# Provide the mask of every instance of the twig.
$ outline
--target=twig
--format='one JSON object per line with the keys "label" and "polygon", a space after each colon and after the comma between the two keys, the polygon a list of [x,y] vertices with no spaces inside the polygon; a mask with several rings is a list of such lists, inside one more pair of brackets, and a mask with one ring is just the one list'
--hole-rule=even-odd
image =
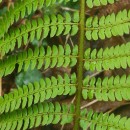
{"label": "twig", "polygon": [[66,7],[61,6],[61,9],[64,10],[73,12],[78,11],[80,10],[78,10]]}
{"label": "twig", "polygon": [[96,72],[91,75],[90,74],[90,78],[94,77],[101,73],[102,71],[103,73],[103,70],[99,72],[98,71]]}
{"label": "twig", "polygon": [[65,43],[66,45],[70,36],[69,33],[66,37]]}
{"label": "twig", "polygon": [[70,39],[69,37],[72,47],[74,47],[74,44],[71,37],[70,35]]}
{"label": "twig", "polygon": [[92,101],[87,104],[83,105],[80,109],[83,109],[90,106],[91,105],[99,101],[96,99]]}
{"label": "twig", "polygon": [[[66,7],[61,6],[61,9],[66,11],[75,12],[80,10],[78,10]],[[89,14],[90,11],[86,11],[85,13],[86,15],[90,15],[90,12]]]}

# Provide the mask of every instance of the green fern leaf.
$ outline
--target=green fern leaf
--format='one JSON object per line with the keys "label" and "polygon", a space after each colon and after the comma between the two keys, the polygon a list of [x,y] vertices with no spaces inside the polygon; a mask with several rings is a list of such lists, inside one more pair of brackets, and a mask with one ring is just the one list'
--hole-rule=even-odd
{"label": "green fern leaf", "polygon": [[95,49],[91,52],[90,48],[86,50],[85,54],[85,58],[84,61],[85,59],[84,68],[85,66],[86,70],[88,70],[95,71],[93,70],[101,71],[102,69],[107,70],[116,68],[120,68],[121,67],[125,69],[128,67],[130,67],[130,52],[129,47],[130,49],[130,43],[126,43],[128,44],[124,44],[120,46],[117,45],[117,46],[109,48],[107,48],[104,50],[101,49],[98,51]]}
{"label": "green fern leaf", "polygon": [[90,79],[89,78],[88,76],[84,79],[83,84],[84,88],[83,86],[82,94],[84,99],[88,99],[86,98],[93,99],[95,96],[97,100],[109,101],[107,100],[113,101],[117,100],[118,101],[126,100],[130,100],[129,91],[130,93],[130,76],[126,77],[126,75],[121,76],[123,77],[115,76],[117,77],[112,77],[108,78],[108,77],[103,79],[103,80],[100,78],[97,79],[97,81],[95,77],[94,77]]}
{"label": "green fern leaf", "polygon": [[105,17],[106,16],[103,16],[99,19],[97,16],[93,17],[89,17],[86,21],[86,38],[89,40],[98,40],[100,37],[100,39],[111,38],[113,36],[123,36],[125,34],[129,34],[129,28],[130,30],[129,26],[130,14],[129,16],[130,12],[130,11],[125,10],[118,12],[117,15],[113,13]]}
{"label": "green fern leaf", "polygon": [[19,20],[19,18],[24,18],[26,14],[29,15],[33,12],[34,12],[38,9],[42,8],[43,6],[47,6],[47,7],[51,5],[56,3],[57,2],[61,3],[65,1],[63,0],[54,0],[56,1],[52,0],[45,0],[47,1],[41,0],[20,0],[16,2],[15,1],[14,7],[11,7],[8,12],[5,13],[7,14],[5,14],[0,22],[0,38],[3,37],[4,37],[4,35],[8,30],[11,25],[15,22]]}
{"label": "green fern leaf", "polygon": [[88,111],[85,109],[81,111],[81,114],[80,125],[83,130],[85,130],[89,128],[91,130],[102,130],[100,129],[106,130],[110,129],[115,130],[123,130],[121,129],[129,130],[129,128],[130,118],[122,117],[122,119],[119,115],[115,116],[114,114],[109,115],[109,114],[98,113],[94,112],[91,110]]}
{"label": "green fern leaf", "polygon": [[18,129],[16,130],[32,128],[39,126],[40,124],[42,125],[55,124],[59,123],[63,125],[67,123],[71,123],[73,120],[74,113],[75,109],[74,110],[74,105],[70,105],[70,106],[63,104],[61,105],[57,102],[54,104],[50,102],[50,103],[45,102],[42,104],[33,105],[33,106],[26,109],[20,109],[7,114],[4,114],[0,116],[0,129],[9,129],[7,130],[14,129]]}
{"label": "green fern leaf", "polygon": [[40,38],[46,38],[49,34],[50,31],[50,37],[57,36],[61,35],[62,33],[65,34],[65,35],[71,33],[69,34],[75,35],[78,31],[79,14],[77,11],[73,16],[73,20],[68,12],[67,14],[66,12],[65,17],[61,15],[58,14],[57,16],[53,15],[50,16],[50,17],[47,15],[44,16],[44,19],[38,18],[40,19],[29,21],[24,25],[20,26],[20,28],[14,28],[10,30],[6,35],[5,33],[5,38],[1,39],[0,42],[0,47],[1,55],[3,56],[11,50],[11,51],[14,50],[16,43],[18,44],[18,48],[21,47],[22,41],[25,45],[29,42],[29,38],[31,43],[36,37],[39,41]]}
{"label": "green fern leaf", "polygon": [[37,104],[38,102],[42,102],[48,99],[53,98],[54,98],[59,95],[73,95],[76,91],[76,76],[77,75],[73,74],[69,77],[66,73],[63,78],[59,75],[58,77],[60,77],[60,81],[59,79],[52,76],[49,80],[49,78],[41,79],[40,82],[34,82],[33,84],[29,83],[26,87],[25,84],[22,88],[20,87],[16,90],[15,88],[14,92],[8,93],[10,94],[5,94],[4,96],[0,98],[0,113],[12,111],[17,109],[21,107],[22,108],[29,107],[34,104]]}
{"label": "green fern leaf", "polygon": [[[35,67],[39,69],[44,65],[44,69],[47,69],[49,67],[54,68],[52,67],[57,67],[58,64],[58,67],[64,66],[65,67],[69,66],[71,67],[75,65],[77,61],[78,48],[77,45],[72,49],[70,47],[67,43],[64,48],[62,48],[60,45],[59,47],[53,46],[52,48],[48,46],[46,52],[45,52],[43,47],[37,48],[36,47],[34,51],[32,51],[32,49],[30,49],[27,51],[21,52],[23,53],[18,53],[17,55],[11,56],[0,61],[0,76],[5,76],[11,73],[14,69],[16,64],[18,64],[19,65],[18,70],[19,73],[23,67],[25,72],[26,71],[28,70],[29,66],[31,66],[31,69],[34,69]],[[61,53],[59,50],[60,48],[64,49],[64,53]]]}

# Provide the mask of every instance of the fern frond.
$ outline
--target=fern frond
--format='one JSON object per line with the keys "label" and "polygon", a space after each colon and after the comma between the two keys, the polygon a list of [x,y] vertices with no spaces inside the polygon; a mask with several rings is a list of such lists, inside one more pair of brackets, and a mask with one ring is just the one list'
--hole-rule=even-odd
{"label": "fern frond", "polygon": [[96,16],[97,17],[91,17],[87,19],[86,24],[86,38],[89,40],[98,40],[99,38],[102,39],[109,38],[113,36],[120,36],[118,35],[122,36],[124,34],[129,34],[130,26],[130,9],[129,11],[125,10],[122,11],[120,11],[116,16],[113,12],[112,14],[105,17],[106,16],[102,16],[100,19]]}
{"label": "fern frond", "polygon": [[22,87],[18,87],[20,88],[13,90],[15,91],[8,93],[10,94],[6,94],[2,97],[0,97],[0,113],[12,111],[21,108],[30,107],[30,106],[39,102],[42,102],[48,99],[53,98],[54,98],[59,95],[73,95],[76,91],[76,76],[77,75],[73,74],[69,77],[66,73],[63,78],[62,78],[59,74],[57,78],[53,77],[53,76],[50,78],[41,79],[40,82],[34,82],[33,84],[29,83],[27,86],[25,85]]}
{"label": "fern frond", "polygon": [[84,88],[83,86],[82,95],[84,99],[90,98],[88,99],[93,99],[94,97],[99,100],[108,101],[108,100],[113,101],[117,100],[119,101],[126,100],[130,100],[130,94],[129,96],[130,88],[130,76],[126,77],[126,75],[121,76],[123,77],[115,76],[117,77],[111,77],[109,78],[107,77],[102,80],[101,78],[98,78],[97,81],[95,77],[94,77],[90,79],[89,78],[88,76],[84,79],[83,84]]}
{"label": "fern frond", "polygon": [[18,64],[18,72],[20,72],[23,67],[24,71],[27,71],[30,66],[31,70],[32,70],[36,67],[38,69],[40,69],[44,64],[44,69],[47,69],[48,67],[52,68],[57,67],[61,67],[61,66],[65,67],[70,66],[70,67],[74,66],[77,62],[78,46],[76,45],[71,49],[69,45],[67,43],[64,48],[60,44],[58,47],[54,45],[53,44],[52,49],[49,45],[46,50],[42,47],[38,48],[36,47],[34,51],[34,53],[32,49],[28,49],[28,51],[26,51],[16,54],[18,55],[9,56],[9,57],[5,59],[0,61],[0,76],[5,76],[11,73],[14,69],[16,64]]}
{"label": "fern frond", "polygon": [[62,34],[66,35],[67,34],[75,35],[78,31],[79,13],[77,12],[75,13],[74,13],[73,17],[68,13],[65,14],[65,16],[63,16],[59,14],[57,16],[53,15],[52,15],[49,17],[48,15],[44,15],[44,19],[38,18],[40,19],[36,20],[29,21],[24,25],[23,25],[19,28],[14,28],[9,31],[5,36],[4,38],[0,40],[0,51],[2,56],[3,56],[10,51],[8,50],[13,50],[17,42],[19,48],[23,42],[26,45],[29,41],[32,42],[36,37],[38,41],[41,38],[46,38],[50,33],[50,37],[58,36]]}
{"label": "fern frond", "polygon": [[93,8],[95,6],[99,6],[103,5],[112,4],[117,1],[120,1],[118,0],[86,0],[86,3],[89,8]]}
{"label": "fern frond", "polygon": [[117,69],[123,67],[121,68],[127,69],[125,68],[130,67],[130,43],[126,43],[128,44],[123,44],[120,46],[118,45],[114,47],[108,48],[107,47],[104,51],[102,48],[98,51],[96,49],[92,50],[92,53],[90,48],[85,51],[85,56],[83,57],[85,57],[84,61],[85,59],[84,68],[85,66],[86,70],[88,70],[95,71],[93,70],[101,71],[102,69],[107,70],[117,68]]}
{"label": "fern frond", "polygon": [[130,128],[129,123],[130,125],[130,118],[122,117],[119,115],[116,116],[113,114],[110,115],[106,113],[106,114],[93,112],[92,110],[87,111],[85,108],[82,112],[81,110],[81,116],[80,125],[83,130],[87,130],[89,128],[91,130],[129,130]]}
{"label": "fern frond", "polygon": [[65,0],[17,0],[19,1],[15,2],[14,7],[11,7],[8,12],[4,15],[2,20],[0,22],[0,38],[4,36],[4,35],[8,30],[11,25],[15,22],[19,20],[19,18],[23,18],[26,16],[24,15],[29,15],[33,12],[34,12],[38,9],[42,8],[43,6],[47,6],[47,7],[51,5],[56,3],[57,2],[61,3]]}
{"label": "fern frond", "polygon": [[[75,115],[74,112],[75,112],[75,108],[73,104],[71,104],[68,108],[68,105],[67,104],[63,104],[61,105],[58,103],[57,102],[54,104],[50,102],[51,103],[44,102],[43,104],[33,105],[33,106],[26,109],[21,109],[11,112],[12,113],[2,114],[0,117],[0,129],[4,130],[4,129],[8,130],[9,129],[15,129],[19,130],[24,129],[30,129],[37,126],[42,125],[42,126],[50,124],[56,124],[60,122],[61,125],[72,122]],[[89,126],[90,130],[96,129],[95,130],[105,129],[120,130],[129,130],[129,128],[130,118],[123,117],[122,119],[118,114],[118,116],[114,116],[114,114],[109,115],[107,114],[99,113],[101,114],[95,113],[91,110],[87,111],[85,108],[84,110],[82,110],[79,119],[80,117],[80,125],[83,130],[86,130]]]}
{"label": "fern frond", "polygon": [[63,104],[61,105],[57,102],[53,104],[54,103],[49,102],[49,103],[44,102],[46,103],[35,105],[33,105],[33,106],[26,109],[20,109],[11,113],[4,114],[0,116],[0,129],[2,130],[6,129],[7,130],[15,130],[13,129],[21,130],[30,129],[34,127],[39,127],[37,126],[42,125],[55,124],[59,123],[63,125],[67,123],[71,123],[73,120],[73,114],[75,109],[73,105],[68,106],[67,104]]}

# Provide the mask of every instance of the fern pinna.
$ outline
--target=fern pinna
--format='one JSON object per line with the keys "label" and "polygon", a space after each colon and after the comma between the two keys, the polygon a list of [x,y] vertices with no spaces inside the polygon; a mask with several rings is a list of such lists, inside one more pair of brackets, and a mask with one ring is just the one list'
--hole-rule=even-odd
{"label": "fern pinna", "polygon": [[[104,16],[98,17],[99,16],[88,17],[85,12],[86,7],[90,9],[94,7],[105,6],[109,4],[113,4],[120,0],[41,0],[16,0],[12,6],[2,16],[0,20],[0,53],[1,57],[0,64],[0,77],[6,76],[12,73],[14,70],[18,72],[36,69],[46,70],[49,68],[57,68],[62,67],[67,68],[77,68],[76,72],[69,74],[65,73],[62,75],[58,74],[57,76],[45,77],[39,81],[35,81],[19,87],[8,93],[0,97],[0,130],[21,130],[30,129],[35,127],[48,125],[51,124],[59,124],[64,125],[73,122],[73,130],[80,130],[80,128],[84,130],[88,129],[93,130],[130,130],[130,118],[124,117],[117,115],[105,113],[97,113],[92,110],[82,109],[81,104],[82,99],[84,100],[91,99],[95,99],[99,101],[115,101],[130,100],[130,75],[115,76],[100,78],[93,77],[86,75],[84,77],[84,71],[99,71],[112,70],[121,68],[125,69],[130,66],[130,43],[128,42],[123,44],[110,47],[97,49],[85,48],[84,44],[85,42],[101,40],[115,36],[121,36],[125,34],[129,34],[130,26],[130,11],[125,9],[121,11]],[[22,47],[34,41],[34,39],[41,40],[47,38],[51,38],[62,35],[74,36],[78,35],[78,43],[74,43],[74,45],[70,45],[67,43],[64,45],[56,45],[33,47],[30,44],[27,49],[23,50]],[[66,4],[75,3],[73,2],[80,3],[79,10],[75,9],[73,13],[69,12],[58,12],[55,14],[48,14],[44,12],[44,8],[49,8],[57,4],[62,4],[62,6]],[[75,101],[69,104],[56,101],[56,97],[67,96],[75,96]],[[42,12],[42,16],[34,19],[32,18],[37,11]],[[24,23],[17,26],[14,25],[19,23],[21,19],[24,19]]]}
{"label": "fern pinna", "polygon": [[67,13],[63,16],[59,14],[57,16],[55,15],[50,15],[52,16],[45,15],[43,19],[40,18],[35,20],[28,20],[26,24],[24,25],[22,25],[18,28],[11,28],[8,33],[6,33],[4,38],[0,41],[1,55],[4,56],[7,52],[8,54],[9,50],[14,50],[14,48],[16,45],[17,43],[18,48],[22,46],[20,45],[23,43],[26,45],[28,41],[32,42],[36,37],[39,41],[40,38],[46,38],[49,34],[50,36],[51,37],[58,36],[62,34],[65,35],[69,34],[74,35],[77,33],[78,29],[78,23],[79,19],[78,17],[78,13],[74,13],[73,16],[73,18],[70,17],[72,16],[68,13]]}

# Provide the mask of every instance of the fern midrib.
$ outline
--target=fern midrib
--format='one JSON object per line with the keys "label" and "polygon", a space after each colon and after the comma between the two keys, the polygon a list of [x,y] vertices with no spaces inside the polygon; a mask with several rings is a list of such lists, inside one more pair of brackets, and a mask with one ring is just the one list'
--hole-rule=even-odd
{"label": "fern midrib", "polygon": [[89,59],[82,59],[85,61],[91,62],[95,62],[107,60],[110,60],[123,57],[129,57],[130,56],[130,52],[129,54],[121,55],[111,57],[105,58],[104,57],[102,58]]}
{"label": "fern midrib", "polygon": [[16,37],[10,38],[9,39],[6,43],[6,38],[5,41],[1,41],[0,45],[1,49],[5,47],[2,47],[14,40],[17,39],[22,36],[23,38],[24,34],[25,34],[29,33],[35,30],[35,31],[41,28],[49,27],[54,26],[65,25],[63,26],[68,25],[78,25],[78,23],[59,23],[61,24],[58,23],[54,24],[46,24],[43,26],[39,26],[32,29],[31,27],[31,30],[26,30],[18,35],[17,33],[15,36]]}
{"label": "fern midrib", "polygon": [[[115,24],[111,24],[107,26],[103,26],[93,27],[89,27],[87,28],[86,26],[85,30],[89,31],[98,30],[109,28],[113,28],[114,26],[118,26],[122,24],[129,23],[130,21],[130,19],[129,19],[126,21],[127,20],[123,21],[122,19],[122,22]],[[104,25],[105,25],[105,24],[104,23]]]}
{"label": "fern midrib", "polygon": [[[102,90],[107,90],[107,91],[113,90],[116,91],[117,89],[122,89],[123,86],[123,89],[125,88],[125,89],[128,89],[128,88],[130,89],[130,85],[127,84],[126,82],[126,85],[116,84],[115,85],[109,85],[109,86],[107,85],[107,86],[102,86],[101,84],[100,88],[97,87],[97,86],[92,87],[90,85],[84,86],[82,87],[82,89],[87,89],[87,90],[100,90],[101,92]],[[120,86],[120,87],[115,87],[115,86]],[[90,88],[87,88],[87,87],[90,87]],[[111,86],[111,87],[110,86]]]}
{"label": "fern midrib", "polygon": [[[22,95],[21,95],[18,97],[16,97],[12,99],[9,98],[8,100],[4,100],[3,103],[1,101],[0,107],[1,105],[2,104],[6,104],[7,102],[11,102],[18,99],[22,99],[23,97],[27,97],[31,95],[34,95],[36,93],[40,93],[42,91],[46,91],[50,89],[52,90],[56,88],[68,86],[75,86],[78,84],[64,84],[62,85],[54,85],[48,88],[48,87],[37,89],[39,90],[33,90],[33,92],[29,93],[26,94],[26,93]],[[55,86],[55,87],[54,88],[54,86]],[[46,99],[45,98],[45,100],[46,100]]]}
{"label": "fern midrib", "polygon": [[74,126],[73,130],[79,130],[80,128],[79,122],[80,112],[81,101],[82,87],[83,83],[82,85],[83,77],[83,65],[84,49],[85,33],[84,26],[85,28],[85,17],[86,7],[85,9],[86,5],[86,0],[81,0],[79,1],[80,5],[80,12],[79,10],[80,14],[79,12],[80,16],[79,29],[78,45],[79,51],[78,50],[78,55],[79,57],[77,59],[78,63],[77,64],[77,84],[78,82],[76,95],[75,108],[75,113]]}

